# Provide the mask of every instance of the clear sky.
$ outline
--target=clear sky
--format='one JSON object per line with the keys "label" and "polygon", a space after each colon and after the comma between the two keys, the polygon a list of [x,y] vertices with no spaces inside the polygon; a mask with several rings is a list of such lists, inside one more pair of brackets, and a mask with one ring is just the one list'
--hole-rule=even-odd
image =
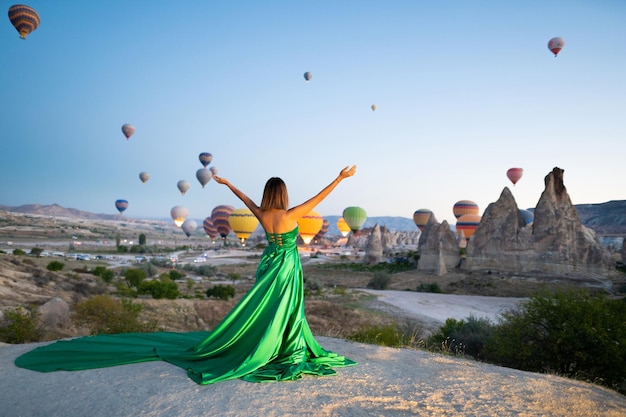
{"label": "clear sky", "polygon": [[[54,1],[32,0],[26,3],[40,13],[41,25],[22,41],[6,16],[0,27],[0,205],[55,204],[100,213],[118,214],[113,204],[118,198],[130,201],[126,216],[134,218],[169,217],[171,206],[186,205],[192,218],[203,219],[220,203],[244,207],[227,189],[211,180],[203,189],[195,177],[200,151],[214,154],[211,165],[259,204],[265,180],[280,175],[289,186],[291,203],[300,203],[330,182],[345,165],[357,164],[358,172],[316,209],[323,215],[340,215],[346,206],[361,206],[371,216],[410,216],[419,208],[432,209],[438,220],[453,223],[452,204],[461,199],[474,200],[482,212],[508,185],[521,208],[534,207],[544,189],[543,177],[556,166],[565,170],[564,181],[574,205],[626,199],[626,2],[621,0],[517,1],[168,1],[160,0]],[[561,35],[567,43],[556,59],[547,48],[548,39]],[[524,167],[524,175],[514,188],[505,175],[508,167]],[[125,122],[136,125],[136,134],[127,141],[120,129]],[[183,197],[175,184],[185,178],[192,185]],[[138,176],[141,171],[150,172],[151,179],[143,185]],[[314,74],[308,85],[302,74]]]}

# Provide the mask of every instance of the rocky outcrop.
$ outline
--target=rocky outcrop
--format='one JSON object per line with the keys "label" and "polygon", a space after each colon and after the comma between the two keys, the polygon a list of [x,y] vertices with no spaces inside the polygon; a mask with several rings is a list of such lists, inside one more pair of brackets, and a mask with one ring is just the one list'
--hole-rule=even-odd
{"label": "rocky outcrop", "polygon": [[75,329],[70,316],[70,307],[66,301],[59,297],[54,297],[39,307],[38,306],[39,319],[45,331],[58,335],[72,336],[76,335],[76,329]]}
{"label": "rocky outcrop", "polygon": [[418,250],[420,257],[418,263],[418,270],[432,272],[438,275],[444,275],[448,270],[456,267],[460,261],[460,256],[459,247],[455,233],[451,230],[449,225],[445,219],[442,223],[438,223],[432,216],[425,228],[420,237]]}
{"label": "rocky outcrop", "polygon": [[467,260],[464,268],[470,271],[492,271],[583,279],[602,280],[612,274],[615,268],[615,263],[610,254],[599,242],[594,232],[582,224],[566,190],[563,180],[563,169],[555,168],[545,177],[545,188],[534,211],[534,222],[526,227],[510,189],[505,188],[496,202],[489,205],[467,247]]}
{"label": "rocky outcrop", "polygon": [[369,234],[364,258],[363,259],[364,264],[376,264],[382,262],[383,258],[383,245],[381,235],[381,230],[378,224],[376,224]]}

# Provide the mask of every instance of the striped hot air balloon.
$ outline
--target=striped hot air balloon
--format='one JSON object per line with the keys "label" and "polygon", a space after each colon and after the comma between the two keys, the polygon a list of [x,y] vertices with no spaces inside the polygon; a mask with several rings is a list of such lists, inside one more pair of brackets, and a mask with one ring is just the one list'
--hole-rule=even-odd
{"label": "striped hot air balloon", "polygon": [[362,226],[367,219],[367,215],[365,210],[360,207],[352,206],[344,209],[343,213],[343,217],[350,228],[351,232],[357,232]]}
{"label": "striped hot air balloon", "polygon": [[235,210],[234,207],[227,205],[217,205],[212,211],[211,216],[211,220],[222,238],[226,238],[226,237],[232,229],[228,220],[231,213]]}
{"label": "striped hot air balloon", "polygon": [[320,230],[323,225],[323,219],[320,213],[315,211],[311,211],[302,217],[297,221],[298,225],[299,233],[305,244],[309,244]]}
{"label": "striped hot air balloon", "polygon": [[206,168],[211,162],[213,157],[211,153],[205,152],[203,152],[199,154],[199,160],[204,167]]}
{"label": "striped hot air balloon", "polygon": [[115,201],[115,206],[116,208],[119,212],[121,215],[127,209],[129,204],[127,200],[121,199],[119,199]]}
{"label": "striped hot air balloon", "polygon": [[31,7],[24,5],[12,5],[8,11],[8,16],[11,22],[19,34],[21,39],[25,39],[32,32],[37,29],[40,23],[40,18],[37,12]]}
{"label": "striped hot air balloon", "polygon": [[323,218],[323,223],[321,228],[318,232],[313,239],[315,241],[319,241],[327,232],[329,227],[329,223],[328,220],[324,219]]}
{"label": "striped hot air balloon", "polygon": [[202,225],[205,232],[212,242],[219,236],[219,233],[217,229],[213,223],[211,219],[211,217],[206,217],[204,220]]}
{"label": "striped hot air balloon", "polygon": [[463,231],[464,236],[468,239],[472,236],[479,225],[482,217],[477,214],[464,214],[458,218],[456,224],[456,228],[457,232]]}
{"label": "striped hot air balloon", "polygon": [[419,209],[414,212],[413,217],[414,222],[420,231],[423,231],[432,215],[433,215],[432,211],[428,209]]}
{"label": "striped hot air balloon", "polygon": [[466,214],[479,214],[479,209],[478,205],[474,202],[470,200],[460,200],[455,203],[453,207],[453,214],[457,219]]}
{"label": "striped hot air balloon", "polygon": [[235,234],[240,240],[243,246],[245,242],[257,227],[259,222],[250,209],[246,208],[241,208],[239,209],[235,209],[229,216],[229,222],[232,229]]}

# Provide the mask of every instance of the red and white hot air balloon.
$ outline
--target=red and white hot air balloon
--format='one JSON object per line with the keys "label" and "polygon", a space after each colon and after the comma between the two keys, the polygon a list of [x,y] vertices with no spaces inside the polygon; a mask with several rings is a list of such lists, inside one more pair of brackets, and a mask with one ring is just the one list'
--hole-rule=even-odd
{"label": "red and white hot air balloon", "polygon": [[564,38],[560,37],[556,37],[549,40],[548,45],[549,50],[553,53],[556,58],[557,54],[561,51],[565,44]]}

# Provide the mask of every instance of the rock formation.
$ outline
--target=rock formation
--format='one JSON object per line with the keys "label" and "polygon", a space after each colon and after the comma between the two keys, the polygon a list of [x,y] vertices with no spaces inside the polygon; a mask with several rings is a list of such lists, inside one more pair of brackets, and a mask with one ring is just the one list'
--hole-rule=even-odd
{"label": "rock formation", "polygon": [[378,224],[376,224],[369,234],[367,243],[366,248],[366,252],[363,261],[366,264],[376,264],[382,262],[383,258],[383,247],[381,235],[381,230]]}
{"label": "rock formation", "polygon": [[534,213],[534,222],[526,227],[509,188],[505,188],[496,202],[489,205],[482,217],[481,222],[467,245],[467,260],[464,268],[470,271],[492,271],[578,279],[604,281],[616,268],[610,253],[599,242],[594,232],[582,224],[566,190],[563,180],[563,169],[555,168],[545,177],[545,189],[540,198]]}
{"label": "rock formation", "polygon": [[432,215],[420,237],[418,249],[420,256],[418,263],[418,270],[434,272],[438,275],[442,275],[447,273],[447,269],[455,268],[460,262],[460,256],[459,247],[455,233],[451,230],[449,225],[445,219],[442,223],[438,223]]}

